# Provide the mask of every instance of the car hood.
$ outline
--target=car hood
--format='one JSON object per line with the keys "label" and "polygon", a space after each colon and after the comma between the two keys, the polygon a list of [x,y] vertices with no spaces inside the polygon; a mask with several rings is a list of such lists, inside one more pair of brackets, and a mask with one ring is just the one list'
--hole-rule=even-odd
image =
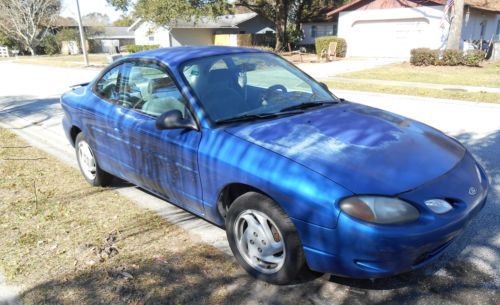
{"label": "car hood", "polygon": [[289,158],[327,177],[356,194],[376,194],[393,195],[413,189],[426,182],[444,174],[455,166],[464,157],[465,147],[435,129],[423,124],[389,112],[353,103],[344,103],[313,110],[300,114],[267,121],[259,121],[228,127],[226,131],[236,136]]}

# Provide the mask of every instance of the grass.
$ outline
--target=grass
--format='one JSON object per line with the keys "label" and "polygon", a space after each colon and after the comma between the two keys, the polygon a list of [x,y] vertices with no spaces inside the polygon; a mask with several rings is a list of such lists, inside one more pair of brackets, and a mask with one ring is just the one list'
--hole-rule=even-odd
{"label": "grass", "polygon": [[482,67],[468,67],[458,66],[454,67],[442,66],[417,67],[407,63],[394,64],[366,70],[337,75],[340,77],[363,79],[371,79],[416,82],[442,84],[467,85],[469,86],[500,87],[500,62],[490,62],[482,64]]}
{"label": "grass", "polygon": [[500,103],[500,94],[495,93],[477,92],[454,91],[450,90],[433,89],[402,86],[396,86],[373,84],[365,84],[352,82],[336,81],[324,81],[334,93],[336,89],[341,89],[359,91],[377,92],[391,94],[396,94],[414,96],[418,96],[438,98],[451,99],[477,102]]}
{"label": "grass", "polygon": [[6,276],[9,282],[22,287],[21,300],[24,304],[43,304],[47,303],[68,304],[121,304],[170,303],[174,304],[197,303],[219,304],[237,302],[238,294],[231,294],[228,285],[238,280],[248,281],[250,279],[235,262],[233,258],[208,245],[194,242],[190,236],[178,226],[172,225],[152,212],[138,207],[133,203],[121,197],[112,188],[96,188],[88,186],[77,170],[61,163],[43,152],[29,146],[8,130],[0,129],[0,246],[0,272]]}
{"label": "grass", "polygon": [[[39,64],[55,66],[60,67],[84,67],[84,59],[83,55],[55,55],[51,56],[45,55],[41,55],[39,56],[18,56],[17,58],[11,57],[10,59],[17,63]],[[89,62],[91,66],[98,65],[100,66],[109,64],[105,54],[89,54]]]}

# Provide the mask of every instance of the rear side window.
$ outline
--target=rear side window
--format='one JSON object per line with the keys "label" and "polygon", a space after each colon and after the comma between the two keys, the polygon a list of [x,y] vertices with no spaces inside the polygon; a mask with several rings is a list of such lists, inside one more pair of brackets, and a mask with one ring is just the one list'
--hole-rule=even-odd
{"label": "rear side window", "polygon": [[120,72],[122,65],[120,65],[115,67],[103,75],[101,79],[97,82],[96,87],[96,93],[103,98],[111,100],[116,100],[118,97],[118,81]]}

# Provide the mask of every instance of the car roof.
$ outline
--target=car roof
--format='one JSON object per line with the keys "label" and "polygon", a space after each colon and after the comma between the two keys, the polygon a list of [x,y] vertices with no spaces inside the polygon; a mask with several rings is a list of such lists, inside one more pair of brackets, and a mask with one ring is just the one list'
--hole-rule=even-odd
{"label": "car roof", "polygon": [[181,46],[179,47],[173,47],[156,49],[132,54],[123,58],[137,58],[154,59],[159,60],[174,70],[178,68],[178,66],[187,61],[193,59],[211,56],[227,54],[244,53],[266,53],[268,52],[252,48],[237,47],[219,46]]}

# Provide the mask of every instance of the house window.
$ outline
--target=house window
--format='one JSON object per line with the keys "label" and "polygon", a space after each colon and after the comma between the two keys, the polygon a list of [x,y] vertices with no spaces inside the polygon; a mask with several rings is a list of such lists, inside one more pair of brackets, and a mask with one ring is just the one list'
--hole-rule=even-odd
{"label": "house window", "polygon": [[155,38],[154,40],[154,36],[149,36],[148,39],[150,42],[154,42]]}
{"label": "house window", "polygon": [[317,36],[317,26],[315,25],[314,24],[311,28],[311,36],[312,38],[316,38]]}
{"label": "house window", "polygon": [[497,39],[499,39],[500,41],[500,20],[498,20],[497,25],[496,33]]}
{"label": "house window", "polygon": [[484,21],[480,23],[480,38],[483,39],[485,35],[486,31],[487,22],[485,19]]}

